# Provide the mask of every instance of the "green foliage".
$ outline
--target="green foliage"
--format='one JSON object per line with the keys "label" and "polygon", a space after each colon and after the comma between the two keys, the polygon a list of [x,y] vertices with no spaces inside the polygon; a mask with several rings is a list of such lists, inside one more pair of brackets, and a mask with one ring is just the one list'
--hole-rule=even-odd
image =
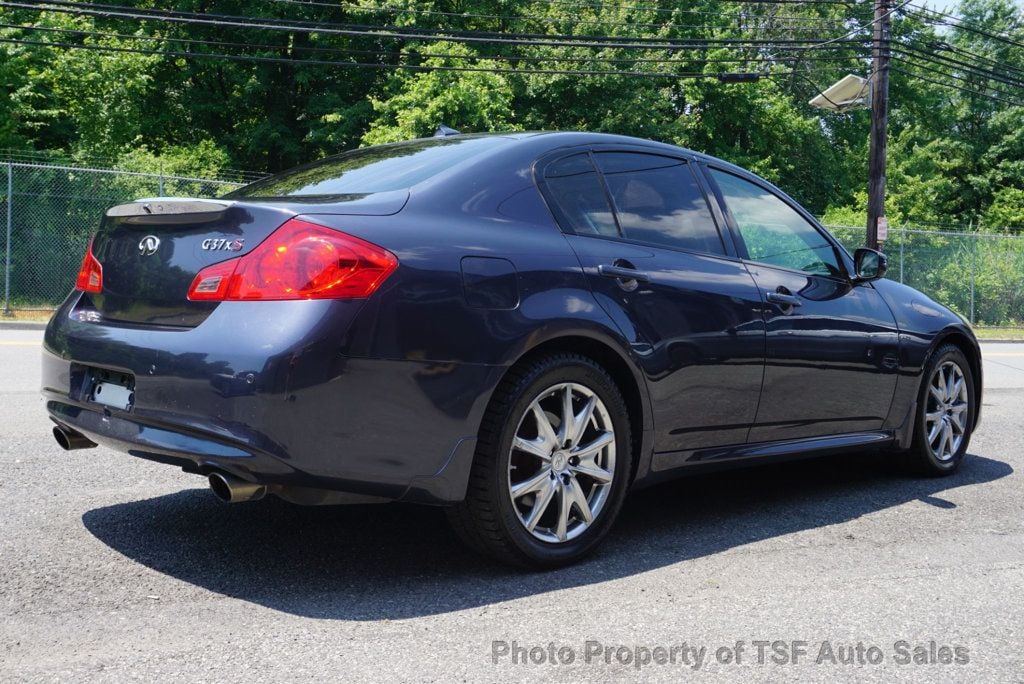
{"label": "green foliage", "polygon": [[185,176],[197,178],[215,178],[224,174],[225,169],[229,168],[230,158],[227,152],[219,147],[211,140],[203,140],[193,145],[173,145],[165,147],[159,155],[144,145],[133,148],[119,157],[116,164],[119,169],[149,173],[159,173],[170,176]]}
{"label": "green foliage", "polygon": [[830,205],[820,217],[823,223],[830,226],[858,227],[858,231],[862,232],[860,227],[865,226],[867,221],[867,190],[861,190],[855,193],[853,204],[840,206]]}
{"label": "green foliage", "polygon": [[[515,130],[512,90],[504,74],[495,73],[437,70],[412,72],[400,71],[388,86],[386,96],[369,98],[375,114],[362,141],[368,145],[400,141],[432,135],[440,123],[458,127],[462,133]],[[460,58],[477,58],[470,49],[460,44],[437,43],[433,49],[455,55]],[[447,59],[429,58],[422,63],[426,67],[444,67]],[[484,59],[474,59],[474,63],[486,68],[500,69],[499,63]]]}
{"label": "green foliage", "polygon": [[987,229],[1024,229],[1024,189],[1013,187],[1004,187],[996,191],[992,202],[986,210],[982,218],[982,225]]}
{"label": "green foliage", "polygon": [[[863,213],[868,113],[824,114],[806,103],[820,88],[847,73],[865,73],[868,64],[850,51],[817,53],[829,61],[764,62],[771,52],[729,47],[645,50],[618,47],[590,48],[558,44],[458,43],[352,34],[289,32],[232,27],[218,29],[77,16],[50,11],[10,10],[12,22],[103,34],[38,33],[22,29],[0,29],[2,37],[79,43],[83,46],[182,52],[233,52],[270,60],[306,60],[306,64],[208,59],[3,44],[0,49],[0,145],[115,157],[195,173],[227,167],[273,172],[352,147],[430,135],[440,122],[465,131],[580,129],[635,135],[683,144],[750,168],[775,182],[814,212],[853,217]],[[816,37],[813,21],[869,21],[870,7],[841,4],[769,5],[697,0],[684,8],[669,2],[602,4],[539,1],[438,0],[428,3],[370,0],[344,4],[246,3],[236,0],[171,0],[160,8],[299,21],[391,25],[422,32],[461,30],[636,39],[731,39],[764,33],[779,39]],[[903,62],[892,77],[888,214],[893,221],[1000,224],[1009,228],[1024,223],[1017,190],[1024,189],[1024,111],[915,79],[914,74],[935,77],[925,67]],[[922,44],[946,42],[992,63],[1024,69],[1024,50],[976,32],[953,29],[943,34],[910,15],[894,23],[896,38]],[[990,32],[1022,37],[1022,11],[1010,0],[963,0],[962,15]],[[754,70],[770,76],[754,84],[722,84],[712,77],[717,71]],[[981,79],[970,86],[983,92],[993,84]],[[175,42],[221,40],[231,46]],[[495,74],[460,70],[468,68],[493,69]],[[383,68],[354,68],[377,61]],[[400,61],[412,68],[387,68]]]}
{"label": "green foliage", "polygon": [[[360,0],[340,3],[246,2],[239,0],[144,0],[137,6],[301,22],[401,26],[413,34],[399,37],[373,32],[290,32],[232,26],[207,27],[7,8],[4,23],[80,32],[43,32],[0,27],[0,37],[157,53],[147,54],[0,43],[0,148],[59,151],[73,158],[104,156],[129,169],[192,177],[216,176],[231,168],[275,172],[354,147],[430,135],[441,122],[466,132],[559,129],[603,131],[672,142],[714,155],[759,172],[830,223],[864,226],[869,113],[823,113],[806,102],[846,73],[869,75],[870,63],[852,50],[833,45],[797,53],[765,47],[702,46],[704,39],[828,39],[836,29],[815,29],[816,21],[869,23],[870,3],[750,3],[715,0],[623,2],[466,0]],[[891,81],[887,215],[892,225],[973,225],[995,230],[1024,230],[1024,108],[932,83],[949,79],[909,52],[900,50]],[[963,59],[1009,73],[1024,73],[1024,10],[1012,0],[962,0],[957,12],[984,32],[935,28],[913,11],[897,13],[894,37],[944,60]],[[458,31],[611,38],[596,48],[536,41],[514,46],[499,40],[465,43],[417,38],[436,33],[453,37]],[[1017,251],[985,255],[986,277],[975,284],[979,292],[1023,280]],[[919,275],[962,310],[965,285],[960,267],[928,268]],[[1010,86],[967,68],[954,84],[970,90],[1021,99]],[[121,180],[98,189],[98,197],[155,194],[143,181]],[[621,45],[636,39],[690,42],[688,48],[639,50]],[[716,72],[755,71],[764,76],[756,83],[720,83]],[[984,313],[985,321],[1013,315],[1013,304]],[[263,61],[199,57],[203,53],[243,54]],[[934,249],[960,250],[959,244],[935,235]],[[169,184],[165,192],[213,189]]]}

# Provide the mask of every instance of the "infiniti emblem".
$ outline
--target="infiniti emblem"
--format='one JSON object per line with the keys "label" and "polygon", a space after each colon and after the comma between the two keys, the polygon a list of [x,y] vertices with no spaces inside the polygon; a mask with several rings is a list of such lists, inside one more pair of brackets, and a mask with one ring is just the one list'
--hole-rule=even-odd
{"label": "infiniti emblem", "polygon": [[147,256],[154,254],[160,246],[160,239],[154,235],[147,235],[141,239],[138,245],[140,255]]}

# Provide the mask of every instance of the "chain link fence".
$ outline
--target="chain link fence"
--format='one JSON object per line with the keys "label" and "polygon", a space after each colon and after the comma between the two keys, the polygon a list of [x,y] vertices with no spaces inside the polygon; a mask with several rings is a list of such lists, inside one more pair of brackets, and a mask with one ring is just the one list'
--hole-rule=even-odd
{"label": "chain link fence", "polygon": [[[957,312],[979,327],[1024,327],[1024,235],[935,230],[891,229],[883,250],[889,258],[888,278],[910,285]],[[865,231],[863,227],[830,226],[829,230],[851,251],[864,244]]]}
{"label": "chain link fence", "polygon": [[[105,210],[115,204],[143,197],[166,196],[217,197],[242,185],[238,182],[24,161],[0,162],[0,267],[3,273],[3,313],[9,315],[15,311],[52,310],[70,292],[90,235],[95,231]],[[1024,327],[1024,235],[891,228],[884,249],[890,258],[889,277],[916,288],[959,313],[978,326]],[[832,233],[852,251],[864,242],[864,227],[830,226]]]}
{"label": "chain link fence", "polygon": [[71,290],[90,236],[95,232],[106,209],[113,205],[143,197],[170,196],[217,197],[241,186],[239,182],[107,169],[9,161],[0,163],[0,219],[4,226],[0,246],[0,266],[3,270],[3,314],[10,316],[15,311],[49,310],[55,308]]}

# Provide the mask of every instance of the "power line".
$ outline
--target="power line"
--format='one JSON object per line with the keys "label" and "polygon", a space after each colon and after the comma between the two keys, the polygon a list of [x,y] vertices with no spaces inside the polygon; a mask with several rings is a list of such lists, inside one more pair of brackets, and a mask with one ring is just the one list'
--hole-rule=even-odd
{"label": "power line", "polygon": [[934,12],[925,8],[919,8],[915,5],[909,5],[923,11],[914,11],[908,12],[933,25],[941,25],[962,30],[968,32],[983,36],[1006,44],[1024,48],[1024,43],[1007,36],[993,33],[979,27],[959,21],[946,21],[927,16],[924,12]]}
{"label": "power line", "polygon": [[974,65],[942,55],[925,51],[905,43],[895,43],[896,50],[908,51],[921,58],[935,64],[964,70],[968,73],[1019,88],[1024,88],[1024,81],[1001,75],[991,70],[984,69]]}
{"label": "power line", "polygon": [[836,38],[823,41],[814,46],[816,49],[822,47],[839,42],[854,35],[858,32],[873,26],[879,22],[884,20],[891,16],[896,11],[909,4],[910,0],[906,0],[903,4],[887,11],[866,24],[860,25],[849,31],[845,34]]}
{"label": "power line", "polygon": [[954,45],[947,44],[943,44],[935,48],[935,52],[946,51],[953,52],[985,62],[996,67],[1002,67],[1007,68],[1012,71],[1015,71],[1024,75],[1024,68],[1017,67],[973,52]]}
{"label": "power line", "polygon": [[961,19],[955,15],[950,14],[935,10],[930,8],[915,4],[911,3],[910,7],[920,12],[924,12],[955,20]]}
{"label": "power line", "polygon": [[[546,4],[598,10],[603,8],[610,9],[618,9],[630,11],[641,11],[670,13],[677,10],[639,5],[630,5],[582,2],[571,0],[544,0]],[[841,6],[851,7],[856,3],[851,0],[743,0],[749,4],[780,5],[798,5]]]}
{"label": "power line", "polygon": [[1001,102],[1015,106],[1024,106],[1024,102],[1011,100],[990,94],[955,85],[951,83],[928,78],[912,72],[895,67],[892,67],[892,71],[912,78],[969,94],[978,96]]}
{"label": "power line", "polygon": [[[676,43],[653,46],[630,43],[601,44],[597,45],[573,41],[571,47],[613,47],[625,49],[648,49],[675,50],[687,48],[692,49],[701,49],[713,45],[730,45],[739,49],[752,48],[759,45],[770,46],[777,50],[822,49],[830,45],[849,42],[859,46],[864,44],[860,41],[846,41],[846,37],[866,28],[869,24],[858,27],[839,37],[824,41],[820,41],[807,45],[805,41],[780,41],[732,39],[710,39],[690,45],[681,45]],[[120,12],[121,6],[102,5],[117,12],[117,16],[141,20],[176,21],[183,23],[212,25],[217,26],[227,25],[274,30],[288,30],[313,31],[307,27],[290,27],[277,24],[269,25],[255,24],[248,18],[225,15],[227,19],[242,19],[242,22],[228,21],[218,21],[202,17],[186,18],[176,15],[196,13],[172,13],[176,16],[167,16],[168,12],[164,11],[157,15]],[[977,75],[993,78],[1009,85],[1018,85],[1018,83],[1010,81],[991,70],[985,70],[982,66],[968,64],[942,56],[928,54],[948,62],[955,62],[957,66],[971,70]],[[566,46],[559,41],[535,41],[511,39],[504,42],[519,45]],[[523,59],[541,61],[581,62],[585,63],[608,62],[599,58],[552,59],[534,58],[521,58]],[[748,56],[729,61],[757,63],[759,62],[786,61],[777,56],[762,60]],[[687,60],[648,60],[642,61],[623,59],[620,63],[651,63],[662,64]],[[0,2],[4,6],[26,7],[25,3]],[[412,36],[403,33],[403,37],[414,37],[422,39],[440,39],[434,36]],[[83,12],[89,14],[95,12],[76,6],[73,13]],[[362,54],[382,54],[390,51],[382,50],[378,52],[364,50]],[[335,32],[317,25],[316,32]],[[47,4],[70,5],[77,3],[55,2]],[[924,52],[912,46],[906,46],[913,51]],[[495,56],[499,59],[515,60],[501,56]],[[39,9],[34,5],[29,5],[29,9]],[[271,46],[267,49],[281,49],[276,46]],[[217,44],[211,41],[204,41],[210,44]],[[96,13],[103,14],[107,9]],[[378,27],[365,27],[372,30]],[[487,38],[488,43],[494,40]],[[699,60],[688,60],[694,63]],[[311,51],[319,51],[316,47]],[[459,36],[469,38],[474,36]],[[429,58],[430,54],[423,54]],[[231,57],[238,58],[238,54]]]}
{"label": "power line", "polygon": [[[285,31],[301,33],[320,33],[363,37],[475,43],[493,43],[542,46],[664,50],[689,48],[696,49],[713,46],[748,45],[806,45],[822,42],[809,39],[784,39],[780,40],[687,38],[683,39],[629,38],[624,42],[617,36],[579,36],[535,34],[517,34],[457,31],[444,33],[438,30],[419,29],[415,32],[406,32],[395,27],[360,25],[325,22],[291,21],[287,24],[268,19],[228,15],[162,10],[138,9],[92,3],[87,5],[59,0],[47,0],[40,3],[2,1],[0,6],[41,11],[50,11],[91,16],[161,21],[186,24]],[[843,40],[844,44],[862,45],[865,41]]]}
{"label": "power line", "polygon": [[[397,53],[406,57],[458,59],[463,60],[488,60],[499,61],[644,64],[656,64],[773,63],[797,61],[824,62],[850,61],[851,57],[792,57],[758,58],[744,57],[688,59],[666,58],[611,58],[570,56],[566,57],[549,56],[497,55],[483,54],[471,55],[431,52]],[[180,38],[163,36],[128,34],[65,28],[21,25],[0,22],[0,27],[52,33],[63,33],[86,37],[114,38],[123,40],[158,41],[217,47],[229,47],[274,50],[304,51],[333,54],[386,55],[394,54],[395,50],[379,49],[362,49],[292,45],[279,45]]]}
{"label": "power line", "polygon": [[[406,32],[387,34],[396,27],[335,24],[308,26],[311,22],[291,22],[299,26],[275,23],[263,24],[266,19],[225,15],[136,8],[114,5],[89,4],[87,8],[82,3],[54,1],[40,3],[0,2],[0,6],[5,6],[40,11],[48,10],[96,16],[108,16],[146,21],[166,21],[180,23],[295,32],[339,33],[343,35],[404,38],[457,42],[463,39],[477,41],[496,42],[492,35],[469,32],[456,36],[440,36]],[[807,50],[820,49],[836,44],[866,47],[865,41],[845,40],[872,25],[873,21],[854,28],[841,36],[823,41],[791,40],[711,39],[689,38],[689,44],[682,44],[669,39],[626,38],[611,36],[549,36],[542,34],[543,40],[534,41],[520,37],[505,39],[506,44],[552,47],[579,47],[671,50],[729,46],[738,49],[751,49],[763,45],[779,50]],[[992,79],[1013,86],[1024,85],[994,70],[922,50],[914,45],[902,44],[909,50],[940,61],[946,66],[957,66],[979,76]],[[709,60],[635,59],[616,60],[580,57],[572,59],[494,55],[479,58],[542,61],[668,63]],[[350,48],[321,48],[310,46],[292,46],[298,50],[344,52],[359,54],[380,54],[391,52],[386,50],[354,50]],[[213,41],[202,41],[167,37],[158,39],[187,43],[241,47],[254,45]],[[735,59],[723,59],[722,62],[771,62],[772,58],[739,57]],[[794,4],[848,4],[821,0],[792,0]],[[311,0],[272,0],[276,2],[324,5],[330,4]],[[449,54],[416,53],[424,57],[462,57]],[[554,2],[550,4],[592,6],[586,3]],[[129,39],[146,38],[119,34],[106,34]],[[886,14],[912,5],[908,1]],[[350,30],[334,30],[334,26],[355,27]],[[625,9],[657,9],[618,5]],[[31,30],[47,30],[42,27],[20,27]],[[281,49],[280,46],[263,46],[268,49]],[[639,44],[635,41],[659,41]],[[73,32],[68,29],[48,29]],[[567,43],[551,38],[566,39]],[[629,42],[605,43],[624,40]],[[76,32],[88,36],[89,32]]]}
{"label": "power line", "polygon": [[[905,63],[960,82],[977,87],[987,88],[997,95],[1013,97],[1013,93],[1002,90],[990,84],[986,86],[979,84],[968,76],[979,76],[979,74],[971,74],[957,73],[955,66],[951,66],[926,57],[904,53],[900,55],[896,58]],[[980,75],[983,79],[988,80],[984,75]]]}
{"label": "power line", "polygon": [[[997,37],[1012,39],[1012,36],[1006,33],[992,34],[986,29],[966,21],[962,17],[918,5],[911,3],[910,7],[915,9],[919,15],[928,14],[941,17],[948,21],[942,22],[944,25],[951,26],[982,32],[987,35],[990,34]],[[1017,28],[1020,24],[1019,18],[1011,28]]]}
{"label": "power line", "polygon": [[[506,21],[555,21],[553,17],[489,14],[418,9],[413,7],[395,7],[391,6],[371,7],[348,2],[340,2],[334,3],[315,0],[267,0],[271,2],[302,6],[341,9],[354,13],[387,14],[413,14],[419,16],[436,16],[448,18],[479,19]],[[822,17],[804,17],[797,15],[782,15],[760,14],[745,12],[714,12],[687,10],[665,10],[666,12],[722,18],[753,19],[779,19],[791,22],[804,24],[807,28],[787,26],[789,30],[818,30],[824,25],[834,28],[841,28],[841,23],[834,19]],[[572,17],[567,19],[578,25],[590,25],[630,27],[697,29],[702,28],[722,28],[722,25],[694,25],[673,23],[669,21],[653,23],[588,20]],[[601,8],[609,8],[607,4]]]}
{"label": "power line", "polygon": [[936,55],[947,52],[952,54],[975,59],[983,63],[984,68],[992,69],[994,72],[998,69],[1003,69],[1010,72],[1015,72],[1024,76],[1024,68],[1018,67],[974,52],[942,41],[936,41],[929,38],[921,39],[917,39],[911,38],[911,40],[921,40],[921,43]]}
{"label": "power line", "polygon": [[243,62],[256,62],[327,66],[350,68],[401,69],[420,71],[447,71],[529,75],[617,76],[674,79],[718,79],[725,76],[740,75],[731,73],[618,71],[604,70],[531,69],[527,70],[484,67],[440,65],[418,65],[387,63],[346,62],[314,59],[297,59],[250,55],[141,49],[59,42],[15,39],[0,37],[0,43],[78,49],[97,51],[182,57],[187,59],[200,58],[225,59]]}

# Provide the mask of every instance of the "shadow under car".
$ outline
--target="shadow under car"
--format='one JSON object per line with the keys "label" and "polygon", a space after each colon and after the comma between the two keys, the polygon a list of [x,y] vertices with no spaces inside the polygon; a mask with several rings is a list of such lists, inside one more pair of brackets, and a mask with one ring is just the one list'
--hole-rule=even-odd
{"label": "shadow under car", "polygon": [[242,506],[226,506],[205,489],[190,489],[159,497],[94,509],[83,515],[84,525],[97,539],[129,558],[162,573],[208,590],[293,614],[317,618],[357,620],[396,619],[443,613],[632,575],[793,532],[832,525],[917,499],[945,510],[956,505],[942,498],[942,491],[994,481],[1014,472],[1008,464],[993,459],[970,455],[959,472],[947,478],[910,479],[891,475],[879,455],[866,454],[856,457],[838,456],[686,478],[653,487],[627,499],[620,520],[602,549],[571,572],[526,573],[507,569],[474,555],[459,543],[445,522],[442,509],[395,504],[303,508],[272,498]]}

